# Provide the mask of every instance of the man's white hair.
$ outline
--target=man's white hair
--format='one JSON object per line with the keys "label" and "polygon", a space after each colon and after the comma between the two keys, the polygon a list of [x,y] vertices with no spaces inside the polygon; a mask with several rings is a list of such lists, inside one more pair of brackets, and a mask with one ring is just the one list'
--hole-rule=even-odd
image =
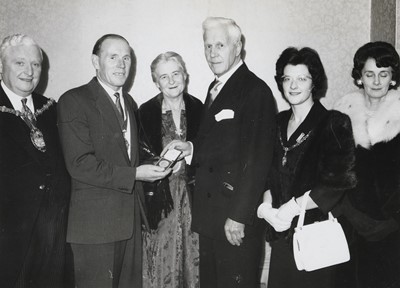
{"label": "man's white hair", "polygon": [[5,37],[0,45],[0,59],[3,61],[7,48],[14,46],[25,45],[29,46],[34,45],[32,46],[37,46],[40,52],[41,57],[43,60],[43,56],[42,51],[39,45],[30,37],[26,35],[17,33],[19,34],[8,35],[10,36]]}
{"label": "man's white hair", "polygon": [[226,28],[229,36],[229,39],[235,44],[241,41],[242,33],[240,28],[233,19],[226,18],[222,17],[207,17],[202,24],[203,34],[203,38],[206,31],[213,28],[222,26]]}

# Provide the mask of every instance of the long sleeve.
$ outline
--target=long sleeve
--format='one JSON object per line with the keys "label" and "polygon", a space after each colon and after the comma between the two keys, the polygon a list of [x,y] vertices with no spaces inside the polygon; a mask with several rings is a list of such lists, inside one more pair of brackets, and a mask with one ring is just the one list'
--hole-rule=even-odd
{"label": "long sleeve", "polygon": [[255,89],[252,89],[248,92],[247,99],[241,110],[239,130],[241,150],[238,155],[232,156],[237,158],[241,168],[237,182],[229,213],[230,218],[241,223],[251,224],[254,218],[256,212],[257,206],[265,187],[265,180],[272,161],[276,127],[275,117],[276,113],[274,99],[270,90],[264,86],[259,86]]}
{"label": "long sleeve", "polygon": [[318,206],[324,213],[330,212],[340,200],[348,189],[354,188],[356,184],[356,179],[354,167],[355,163],[355,148],[351,125],[349,117],[337,111],[332,111],[324,128],[323,127],[322,147],[318,165],[319,172],[316,184],[312,189],[310,196]]}
{"label": "long sleeve", "polygon": [[67,168],[72,178],[84,184],[101,188],[111,189],[125,193],[132,193],[135,181],[136,172],[136,168],[130,166],[124,158],[122,153],[119,148],[118,144],[120,131],[113,131],[106,125],[107,119],[104,119],[91,103],[82,101],[83,97],[77,93],[72,91],[67,93],[61,97],[58,106],[58,127]]}

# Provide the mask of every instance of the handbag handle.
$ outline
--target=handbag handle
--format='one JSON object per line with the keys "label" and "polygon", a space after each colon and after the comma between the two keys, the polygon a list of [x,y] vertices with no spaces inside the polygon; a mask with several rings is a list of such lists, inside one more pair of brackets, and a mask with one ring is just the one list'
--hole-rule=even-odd
{"label": "handbag handle", "polygon": [[[306,209],[308,198],[309,198],[310,190],[304,193],[300,209],[301,209],[296,228],[300,228],[303,227],[304,223]],[[331,212],[328,213],[329,219],[330,220],[334,220],[334,218]]]}

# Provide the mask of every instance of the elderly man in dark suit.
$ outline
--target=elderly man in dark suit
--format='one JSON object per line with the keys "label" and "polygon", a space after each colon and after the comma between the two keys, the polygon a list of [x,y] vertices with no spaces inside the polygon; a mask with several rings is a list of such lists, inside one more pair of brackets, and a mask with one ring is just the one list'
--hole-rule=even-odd
{"label": "elderly man in dark suit", "polygon": [[191,155],[194,148],[192,163],[196,168],[196,185],[193,197],[193,214],[192,229],[200,234],[200,284],[206,288],[219,287],[257,287],[259,280],[258,274],[263,242],[262,234],[264,226],[255,217],[257,207],[261,200],[271,162],[275,131],[275,123],[276,105],[272,94],[268,86],[249,70],[241,58],[242,47],[241,30],[233,20],[219,17],[205,19],[203,23],[203,34],[205,54],[208,63],[216,78],[209,88],[209,92],[205,104],[206,108],[196,140],[191,144],[187,142],[173,142],[167,149],[173,147],[183,150],[185,155]]}
{"label": "elderly man in dark suit", "polygon": [[146,165],[138,166],[138,138],[135,117],[136,103],[122,88],[128,77],[132,60],[132,51],[126,39],[119,35],[107,34],[100,38],[93,47],[92,63],[96,70],[96,76],[87,84],[69,91],[62,95],[59,101],[59,130],[67,167],[72,177],[72,191],[67,236],[67,241],[71,243],[74,257],[76,286],[80,288],[125,287],[141,287],[142,274],[141,269],[141,218],[145,219],[142,204],[143,193],[140,181],[154,181],[165,177],[171,171],[154,165]]}
{"label": "elderly man in dark suit", "polygon": [[56,107],[55,101],[33,92],[40,79],[43,57],[41,49],[30,36],[15,34],[5,38],[0,46],[0,71],[2,77],[0,91],[0,288],[21,287],[58,288],[67,286],[64,272],[67,268],[65,265],[67,252],[72,252],[66,242],[67,215],[70,192],[70,178],[66,170],[58,137]]}

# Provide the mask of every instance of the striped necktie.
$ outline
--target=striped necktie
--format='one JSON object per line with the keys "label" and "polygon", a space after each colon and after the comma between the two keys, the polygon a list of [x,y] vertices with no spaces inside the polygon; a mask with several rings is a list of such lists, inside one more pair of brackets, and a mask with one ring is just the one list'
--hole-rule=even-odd
{"label": "striped necktie", "polygon": [[214,85],[210,90],[209,94],[210,94],[208,105],[209,108],[217,96],[219,92],[219,89],[222,83],[221,81],[217,80],[216,81]]}
{"label": "striped necktie", "polygon": [[26,106],[27,100],[28,99],[24,98],[21,100],[22,104],[22,109],[25,114],[26,114],[26,118],[35,126],[36,126],[36,119],[34,115],[27,105]]}
{"label": "striped necktie", "polygon": [[119,110],[120,115],[124,121],[124,118],[125,120],[124,113],[120,100],[120,95],[117,91],[115,94],[114,92],[114,95],[116,98],[115,104],[117,108],[118,112]]}

